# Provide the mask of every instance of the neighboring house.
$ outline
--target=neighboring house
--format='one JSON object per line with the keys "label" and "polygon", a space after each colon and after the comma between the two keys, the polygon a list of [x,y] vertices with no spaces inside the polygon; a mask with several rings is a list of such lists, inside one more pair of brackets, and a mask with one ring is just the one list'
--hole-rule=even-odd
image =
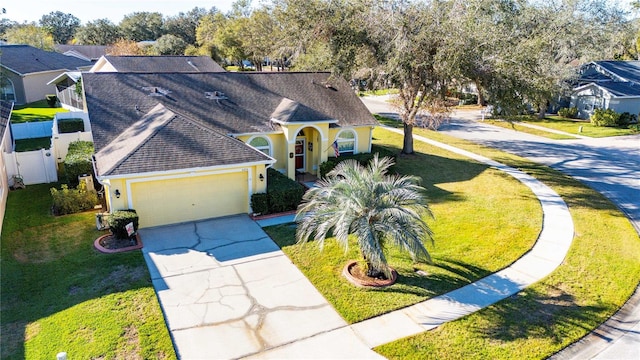
{"label": "neighboring house", "polygon": [[599,61],[586,64],[582,66],[578,84],[572,91],[571,98],[571,106],[578,108],[578,116],[585,119],[590,117],[594,110],[600,108],[613,110],[619,113],[626,112],[637,115],[640,111],[640,61]]}
{"label": "neighboring house", "polygon": [[341,154],[370,152],[372,129],[378,123],[344,80],[334,79],[327,73],[173,73],[151,74],[115,73],[83,73],[83,80],[86,103],[92,129],[95,148],[95,167],[97,179],[104,185],[109,211],[134,207],[139,214],[141,228],[241,213],[250,213],[250,195],[266,191],[266,169],[272,167],[294,179],[298,173],[317,174],[320,163],[335,155],[332,143],[336,143]]}
{"label": "neighboring house", "polygon": [[107,46],[103,45],[74,45],[58,44],[53,47],[58,52],[68,56],[73,56],[86,61],[90,61],[95,62],[102,56],[106,55]]}
{"label": "neighboring house", "polygon": [[55,52],[51,52],[25,45],[0,45],[0,100],[6,100],[13,101],[17,104],[23,104],[44,99],[46,95],[55,93],[55,88],[47,83],[51,80],[66,71],[75,70],[85,70],[91,67],[91,62],[68,56]]}
{"label": "neighboring house", "polygon": [[115,56],[107,55],[100,58],[91,69],[90,72],[117,72],[140,73],[186,72],[225,72],[225,70],[208,56]]}
{"label": "neighboring house", "polygon": [[9,181],[5,164],[4,153],[9,153],[13,151],[13,143],[11,134],[10,119],[13,107],[13,103],[9,101],[0,100],[0,232],[1,230],[6,207],[6,203],[9,189]]}

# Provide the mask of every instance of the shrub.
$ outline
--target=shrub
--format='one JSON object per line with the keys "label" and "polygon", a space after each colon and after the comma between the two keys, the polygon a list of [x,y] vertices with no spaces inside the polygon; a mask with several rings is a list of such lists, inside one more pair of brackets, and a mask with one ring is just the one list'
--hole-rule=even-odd
{"label": "shrub", "polygon": [[46,95],[46,101],[49,106],[50,107],[52,108],[56,106],[57,100],[57,96],[52,94],[48,94],[50,95]]}
{"label": "shrub", "polygon": [[49,189],[53,199],[53,213],[56,215],[61,215],[70,214],[92,209],[98,202],[98,198],[95,191],[87,191],[85,182],[83,182],[78,185],[76,189],[69,189],[68,185],[64,184],[61,186],[61,190],[54,188]]}
{"label": "shrub", "polygon": [[71,118],[69,119],[63,119],[58,121],[58,129],[59,133],[73,133],[78,131],[83,132],[84,130],[84,121],[79,118]]}
{"label": "shrub", "polygon": [[[328,172],[332,170],[338,163],[347,159],[354,159],[358,161],[362,166],[367,166],[376,153],[378,153],[380,158],[385,157],[391,157],[395,163],[396,159],[396,154],[392,151],[387,148],[380,146],[373,145],[371,153],[364,153],[352,155],[342,155],[336,158],[329,158],[327,161],[320,164],[319,169],[320,177],[324,178]],[[393,167],[389,169],[393,172]]]}
{"label": "shrub", "polygon": [[578,114],[578,109],[575,107],[570,107],[568,108],[560,108],[558,111],[558,115],[565,118],[576,118]]}
{"label": "shrub", "polygon": [[629,112],[625,112],[621,114],[620,115],[616,123],[619,126],[627,126],[634,123],[637,123],[638,119],[637,115],[635,114],[630,114]]}
{"label": "shrub", "polygon": [[267,193],[257,193],[252,195],[251,199],[251,203],[252,211],[256,214],[268,214],[269,212],[268,201],[268,197]]}
{"label": "shrub", "polygon": [[264,215],[294,210],[298,207],[306,190],[304,186],[271,168],[267,170],[267,193],[261,193],[253,194],[251,198],[251,205],[254,213]]}
{"label": "shrub", "polygon": [[93,170],[91,159],[91,157],[94,151],[93,143],[88,141],[77,141],[69,143],[69,146],[67,155],[64,161],[64,172],[67,183],[72,184],[77,184],[78,180],[78,176],[86,174],[92,174]]}
{"label": "shrub", "polygon": [[596,109],[592,115],[591,114],[590,120],[591,124],[601,127],[605,126],[606,127],[613,127],[617,125],[620,115],[611,109]]}
{"label": "shrub", "polygon": [[133,209],[128,209],[126,210],[121,210],[115,211],[108,217],[108,221],[109,227],[112,233],[116,238],[121,239],[125,239],[130,238],[126,229],[126,225],[133,222],[134,233],[137,232],[139,224],[139,218],[136,211]]}

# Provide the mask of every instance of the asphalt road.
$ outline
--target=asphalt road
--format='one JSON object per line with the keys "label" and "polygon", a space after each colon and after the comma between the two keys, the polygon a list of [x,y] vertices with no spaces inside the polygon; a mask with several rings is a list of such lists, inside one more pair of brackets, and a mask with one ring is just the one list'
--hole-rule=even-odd
{"label": "asphalt road", "polygon": [[[440,132],[495,148],[547,165],[579,180],[604,195],[621,209],[628,217],[640,235],[640,135],[594,139],[554,140],[493,126],[483,123],[480,111],[455,111],[450,121],[439,128]],[[554,356],[557,359],[640,359],[640,285],[633,296],[617,314],[588,336]],[[386,102],[387,97],[362,97],[363,102],[371,112],[392,117],[398,117],[394,109]]]}

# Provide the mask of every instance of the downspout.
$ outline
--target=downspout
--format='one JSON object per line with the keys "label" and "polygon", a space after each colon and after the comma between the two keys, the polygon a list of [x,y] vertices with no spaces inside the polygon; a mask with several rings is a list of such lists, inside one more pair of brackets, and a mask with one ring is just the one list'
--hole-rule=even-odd
{"label": "downspout", "polygon": [[[105,184],[98,175],[96,164],[95,154],[94,153],[91,157],[92,161],[92,166],[96,179],[101,186],[102,186],[103,192],[105,189]],[[110,193],[109,196],[109,205],[111,205]],[[106,191],[104,195],[105,196],[107,196]]]}

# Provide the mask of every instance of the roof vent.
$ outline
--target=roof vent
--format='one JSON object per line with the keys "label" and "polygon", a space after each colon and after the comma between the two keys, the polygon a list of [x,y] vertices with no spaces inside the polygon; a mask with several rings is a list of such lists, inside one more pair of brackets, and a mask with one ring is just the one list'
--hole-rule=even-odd
{"label": "roof vent", "polygon": [[142,90],[149,93],[147,94],[150,96],[165,96],[172,92],[170,90],[159,87],[143,87]]}
{"label": "roof vent", "polygon": [[228,99],[228,98],[223,92],[219,91],[213,91],[209,92],[205,92],[204,94],[207,99],[216,100],[221,100]]}

